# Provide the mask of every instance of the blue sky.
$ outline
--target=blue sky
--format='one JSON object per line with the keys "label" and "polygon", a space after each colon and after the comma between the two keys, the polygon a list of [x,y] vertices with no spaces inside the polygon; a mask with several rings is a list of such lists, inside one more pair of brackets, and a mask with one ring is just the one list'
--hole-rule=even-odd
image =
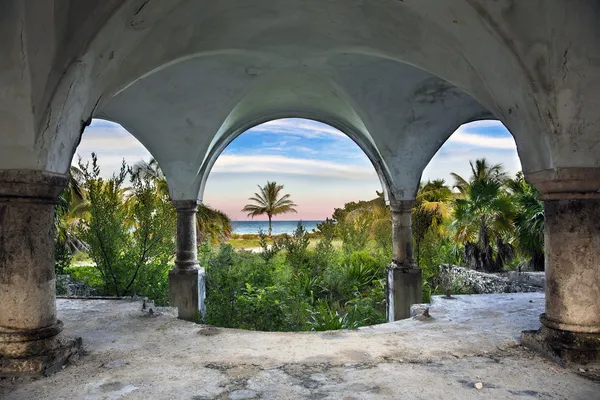
{"label": "blue sky", "polygon": [[[268,180],[284,184],[285,190],[298,205],[299,213],[282,216],[280,220],[308,220],[323,219],[331,214],[334,208],[343,206],[345,202],[375,198],[375,191],[381,191],[381,186],[372,165],[359,147],[343,133],[327,125],[303,119],[283,119],[269,122],[252,128],[234,140],[218,159],[209,177],[204,197],[204,202],[227,213],[233,220],[244,220],[248,218],[241,211],[247,200],[257,189],[257,184],[264,184]],[[503,163],[507,170],[514,174],[520,167],[513,138],[501,123],[494,121],[478,121],[460,127],[437,153],[423,173],[423,180],[442,178],[451,183],[450,172],[455,172],[467,177],[470,171],[469,160],[485,157],[491,161]],[[97,153],[103,175],[107,176],[119,169],[123,157],[130,165],[142,159],[148,160],[151,156],[139,142],[119,125],[95,119],[85,131],[74,161],[80,156],[84,161],[89,160],[92,151]]]}

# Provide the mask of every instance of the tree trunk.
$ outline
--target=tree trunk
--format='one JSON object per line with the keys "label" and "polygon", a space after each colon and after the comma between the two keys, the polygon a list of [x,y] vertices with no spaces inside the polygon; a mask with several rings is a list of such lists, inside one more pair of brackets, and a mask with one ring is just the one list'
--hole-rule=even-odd
{"label": "tree trunk", "polygon": [[530,263],[532,266],[534,271],[544,271],[545,269],[545,264],[544,253],[542,252],[535,252],[530,261]]}
{"label": "tree trunk", "polygon": [[269,224],[268,231],[268,236],[271,237],[272,233],[272,224],[271,219],[272,221],[272,217],[269,213],[268,215],[268,220]]}

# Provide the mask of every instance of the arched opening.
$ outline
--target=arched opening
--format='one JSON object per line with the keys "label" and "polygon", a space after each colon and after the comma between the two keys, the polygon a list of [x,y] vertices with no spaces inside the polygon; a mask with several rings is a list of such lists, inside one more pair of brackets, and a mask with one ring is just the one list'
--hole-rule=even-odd
{"label": "arched opening", "polygon": [[172,262],[176,247],[176,214],[170,201],[165,178],[159,166],[147,149],[119,124],[103,120],[94,120],[85,130],[70,168],[68,185],[61,195],[56,214],[57,233],[55,239],[56,266],[55,271],[58,277],[57,294],[69,296],[138,296],[147,297],[160,305],[167,305],[168,272],[172,267]]}
{"label": "arched opening", "polygon": [[[385,269],[391,257],[391,225],[380,182],[372,163],[360,147],[345,134],[329,125],[309,119],[290,118],[274,120],[254,126],[235,138],[219,156],[207,180],[203,197],[204,201],[221,209],[233,219],[233,236],[227,245],[214,250],[206,262],[206,322],[216,326],[274,331],[324,330],[355,327],[385,322]],[[295,213],[284,207],[281,214],[273,215],[272,237],[268,235],[268,216],[259,210],[254,219],[248,205],[265,205],[258,202],[268,181],[284,186],[270,204],[288,194]]]}
{"label": "arched opening", "polygon": [[[285,189],[295,193],[295,201],[303,210],[300,216],[284,216],[283,219],[321,221],[331,216],[334,208],[354,200],[365,200],[382,190],[381,184],[370,160],[355,142],[339,130],[323,123],[306,119],[291,118],[274,120],[254,126],[235,138],[219,156],[210,172],[203,198],[208,204],[221,204],[220,208],[227,212],[234,220],[247,220],[246,216],[241,210],[243,204],[256,190],[256,185],[270,180],[287,181]],[[337,185],[331,186],[332,180]]]}
{"label": "arched opening", "polygon": [[[538,198],[539,192],[524,180],[516,144],[511,134],[501,122],[493,120],[481,120],[462,125],[449,137],[424,170],[413,214],[413,234],[417,262],[431,278],[424,284],[424,288],[434,294],[502,293],[508,291],[529,291],[517,281],[502,284],[509,271],[544,271],[543,237],[544,215],[543,204]],[[482,285],[483,276],[478,273],[493,273],[498,275],[497,285]],[[543,291],[543,283],[538,280],[530,289],[534,291]]]}

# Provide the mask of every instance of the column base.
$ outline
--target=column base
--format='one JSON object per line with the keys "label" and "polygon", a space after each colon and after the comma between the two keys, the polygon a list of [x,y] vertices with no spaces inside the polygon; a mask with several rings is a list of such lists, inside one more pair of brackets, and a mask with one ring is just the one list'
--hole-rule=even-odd
{"label": "column base", "polygon": [[69,338],[59,333],[63,324],[59,321],[51,326],[31,331],[17,332],[0,331],[0,376],[8,376],[16,374],[41,375],[47,376],[61,369],[63,365],[82,354],[82,338]]}
{"label": "column base", "polygon": [[204,268],[198,267],[197,268],[183,269],[175,268],[169,271],[169,304],[174,307],[178,307],[178,318],[190,321],[197,321],[200,317],[204,319],[205,313],[205,272]]}
{"label": "column base", "polygon": [[387,312],[388,318],[388,322],[391,322],[402,319],[410,318],[410,309],[412,305],[422,303],[422,270],[419,268],[409,267],[405,267],[401,265],[393,264],[387,268],[387,284],[388,288],[387,301],[388,308]]}
{"label": "column base", "polygon": [[522,331],[521,344],[554,361],[562,365],[567,364],[584,364],[600,362],[600,334],[596,333],[582,333],[559,330],[550,328],[546,326],[542,326],[538,331]]}

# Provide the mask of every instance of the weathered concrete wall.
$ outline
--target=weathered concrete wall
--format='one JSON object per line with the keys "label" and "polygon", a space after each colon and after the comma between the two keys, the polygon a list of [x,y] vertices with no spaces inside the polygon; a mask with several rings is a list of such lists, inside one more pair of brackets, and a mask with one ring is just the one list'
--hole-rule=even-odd
{"label": "weathered concrete wall", "polygon": [[[410,199],[424,167],[440,146],[461,123],[494,115],[513,132],[526,174],[574,167],[597,168],[600,164],[595,149],[598,143],[600,63],[595,55],[600,39],[594,26],[600,15],[600,7],[596,2],[552,0],[539,7],[537,2],[465,0],[406,2],[395,1],[361,2],[305,0],[260,1],[253,7],[240,7],[239,0],[109,1],[48,0],[41,5],[5,0],[1,17],[0,116],[6,129],[0,136],[0,168],[29,168],[65,173],[82,130],[93,114],[120,121],[154,154],[167,174],[173,199],[192,199],[202,187],[202,181],[219,153],[218,146],[239,132],[240,128],[269,116],[309,116],[339,122],[371,145],[371,159],[378,165],[395,197]],[[555,26],[562,26],[562,35],[550,34]]]}

